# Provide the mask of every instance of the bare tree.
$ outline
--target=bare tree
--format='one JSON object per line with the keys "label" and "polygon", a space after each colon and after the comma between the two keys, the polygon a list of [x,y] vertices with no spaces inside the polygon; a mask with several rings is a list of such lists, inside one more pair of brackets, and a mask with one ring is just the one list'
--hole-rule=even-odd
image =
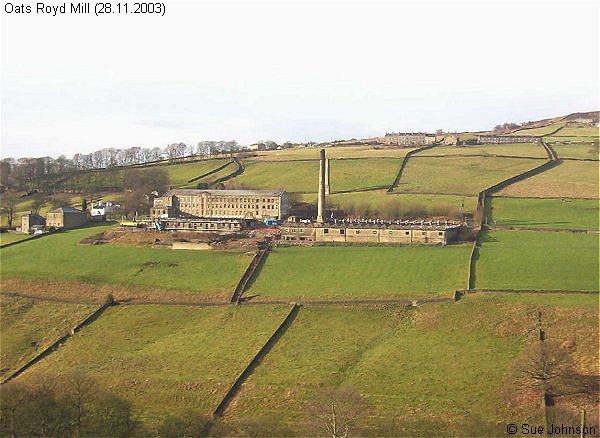
{"label": "bare tree", "polygon": [[360,428],[360,424],[366,417],[369,406],[365,399],[357,392],[351,388],[342,388],[340,389],[327,389],[317,396],[315,400],[307,409],[307,424],[310,433],[321,436],[327,436],[333,438],[347,438],[352,431]]}
{"label": "bare tree", "polygon": [[2,214],[6,215],[7,219],[8,228],[12,228],[15,216],[17,206],[18,198],[12,193],[8,193],[0,196],[0,210]]}

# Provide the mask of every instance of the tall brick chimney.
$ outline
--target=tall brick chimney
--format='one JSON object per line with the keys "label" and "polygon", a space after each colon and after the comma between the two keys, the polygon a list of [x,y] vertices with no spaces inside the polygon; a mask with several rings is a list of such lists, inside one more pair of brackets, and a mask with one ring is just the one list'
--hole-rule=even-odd
{"label": "tall brick chimney", "polygon": [[320,149],[319,174],[319,180],[318,203],[318,208],[317,223],[323,223],[326,205],[325,204],[325,188],[326,166],[325,149]]}

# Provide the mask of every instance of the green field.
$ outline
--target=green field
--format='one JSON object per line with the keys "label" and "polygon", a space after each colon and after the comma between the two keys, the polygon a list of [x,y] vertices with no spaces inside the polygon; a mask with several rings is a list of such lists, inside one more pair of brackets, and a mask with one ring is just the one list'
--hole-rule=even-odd
{"label": "green field", "polygon": [[455,155],[478,155],[491,156],[500,155],[526,157],[543,158],[547,156],[543,148],[532,143],[518,143],[514,144],[493,144],[458,146],[438,146],[434,148],[419,152],[414,155],[419,157],[426,156]]}
{"label": "green field", "polygon": [[[132,170],[137,170],[144,172],[150,169],[160,169],[166,171],[170,186],[181,186],[186,184],[189,180],[208,172],[224,164],[231,160],[225,159],[213,159],[189,163],[185,163],[157,165],[148,167],[132,168]],[[77,187],[84,188],[91,185],[107,187],[121,187],[126,173],[125,169],[108,169],[97,171],[84,173],[73,176],[65,183],[66,187]]]}
{"label": "green field", "polygon": [[592,235],[566,232],[498,231],[484,232],[476,264],[476,287],[490,289],[531,289],[554,290],[599,290],[599,242],[598,235]]}
{"label": "green field", "polygon": [[96,380],[106,390],[131,402],[135,416],[151,429],[165,415],[181,415],[190,411],[197,415],[210,415],[236,378],[281,322],[289,310],[287,306],[263,306],[256,308],[229,306],[206,308],[178,306],[141,305],[113,307],[104,312],[102,317],[71,338],[66,344],[40,363],[36,364],[21,380],[26,381],[39,377],[66,374],[81,370]]}
{"label": "green field", "polygon": [[589,137],[581,136],[549,136],[544,139],[550,142],[558,142],[581,143],[591,143],[596,142],[599,140],[598,136],[587,136]]}
{"label": "green field", "polygon": [[[19,241],[31,237],[29,234],[15,233],[10,233],[6,232],[8,233],[0,233],[0,245],[2,245]],[[19,225],[20,227],[20,222]]]}
{"label": "green field", "polygon": [[588,124],[578,123],[568,123],[555,134],[557,136],[587,136],[598,137],[600,134],[599,128]]}
{"label": "green field", "polygon": [[9,371],[13,370],[66,333],[80,321],[94,310],[94,306],[38,301],[26,298],[1,295],[0,300],[0,328],[1,362],[0,376],[5,376]]}
{"label": "green field", "polygon": [[[402,158],[413,149],[409,148],[385,147],[359,146],[333,146],[325,148],[327,158],[379,158],[383,157]],[[270,151],[263,151],[255,153],[258,156],[251,159],[258,159],[268,161],[293,160],[300,159],[311,159],[318,160],[320,148],[294,148],[292,149]]]}
{"label": "green field", "polygon": [[395,159],[356,159],[346,160],[330,160],[330,188],[332,193],[377,187],[388,186],[392,183],[398,172],[403,160]]}
{"label": "green field", "polygon": [[585,200],[535,199],[501,198],[495,197],[490,199],[492,224],[505,226],[562,229],[599,230],[599,208],[598,201],[592,200]]}
{"label": "green field", "polygon": [[549,134],[558,129],[563,127],[565,124],[565,122],[557,122],[541,127],[537,128],[527,129],[518,130],[510,135],[516,135],[529,136],[527,135],[536,136],[544,136]]}
{"label": "green field", "polygon": [[394,190],[401,193],[435,193],[444,194],[475,195],[480,191],[511,176],[516,175],[542,164],[544,160],[536,159],[481,157],[448,157],[436,159],[424,157],[411,157],[405,168],[399,184]]}
{"label": "green field", "polygon": [[318,186],[319,165],[318,161],[301,161],[279,162],[248,161],[244,163],[245,169],[243,173],[229,181],[229,184],[251,189],[260,189],[271,190],[284,189],[288,192],[317,192]]}
{"label": "green field", "polygon": [[599,160],[599,152],[598,143],[594,144],[592,143],[579,143],[577,144],[564,145],[560,144],[553,144],[551,145],[557,154],[559,158],[569,158],[586,159],[590,159]]}
{"label": "green field", "polygon": [[108,245],[77,245],[82,238],[102,232],[110,226],[103,225],[59,233],[10,247],[1,250],[2,264],[1,269],[2,277],[75,280],[97,284],[116,284],[193,291],[218,295],[232,290],[243,273],[250,260],[250,256],[230,252],[212,251],[173,251],[169,249],[156,249],[145,247],[128,247]]}
{"label": "green field", "polygon": [[260,274],[246,295],[258,294],[257,300],[284,299],[342,299],[346,300],[363,299],[396,298],[400,299],[434,295],[449,296],[453,290],[464,288],[467,278],[470,245],[453,245],[444,247],[411,246],[393,247],[371,247],[367,246],[345,247],[314,247],[310,248],[280,247],[274,249],[268,256]]}
{"label": "green field", "polygon": [[[306,407],[325,388],[352,387],[369,402],[363,418],[367,436],[376,436],[378,419],[396,419],[398,428],[391,436],[488,436],[501,435],[508,420],[518,420],[522,414],[510,409],[534,408],[521,400],[516,406],[509,404],[504,390],[507,373],[527,341],[536,310],[543,311],[548,335],[561,341],[573,334],[581,335],[582,343],[574,354],[583,357],[591,363],[598,358],[597,335],[594,324],[598,316],[597,297],[579,296],[576,304],[570,296],[552,295],[546,300],[537,296],[533,302],[529,296],[481,295],[468,296],[456,303],[428,305],[408,312],[399,309],[331,307],[304,307],[290,328],[244,385],[241,392],[226,413],[226,419],[234,421],[240,418],[267,417],[274,418],[294,429],[312,419],[306,417]],[[595,373],[591,366],[587,372]]]}
{"label": "green field", "polygon": [[503,196],[520,197],[550,197],[585,198],[598,198],[599,193],[598,174],[598,162],[592,162],[563,161],[557,166],[532,177],[509,186],[498,193]]}

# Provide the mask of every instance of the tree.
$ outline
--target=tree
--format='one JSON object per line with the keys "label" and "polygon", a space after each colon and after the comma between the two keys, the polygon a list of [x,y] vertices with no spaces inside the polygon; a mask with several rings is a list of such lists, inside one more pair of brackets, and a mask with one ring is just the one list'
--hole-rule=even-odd
{"label": "tree", "polygon": [[0,210],[2,214],[6,215],[7,220],[8,228],[12,228],[15,216],[18,199],[14,193],[4,193],[0,198]]}
{"label": "tree", "polygon": [[333,438],[343,438],[348,437],[351,431],[360,428],[362,420],[364,420],[368,409],[368,405],[364,398],[352,388],[342,388],[340,389],[330,388],[325,390],[317,396],[313,403],[310,404],[307,410],[307,422],[309,433],[316,435],[327,436]]}
{"label": "tree", "polygon": [[82,211],[86,211],[87,209],[87,201],[85,197],[82,197],[81,203],[81,207]]}

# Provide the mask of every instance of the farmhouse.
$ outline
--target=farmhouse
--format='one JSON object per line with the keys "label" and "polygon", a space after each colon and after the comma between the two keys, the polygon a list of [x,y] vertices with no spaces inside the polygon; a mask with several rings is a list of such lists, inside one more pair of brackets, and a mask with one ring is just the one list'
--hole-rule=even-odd
{"label": "farmhouse", "polygon": [[250,219],[256,220],[275,219],[281,220],[288,214],[288,197],[284,191],[228,190],[179,189],[166,192],[163,196],[155,198],[151,213],[152,219],[181,218]]}
{"label": "farmhouse", "polygon": [[22,216],[21,219],[21,232],[26,233],[31,233],[35,227],[41,227],[45,225],[47,221],[43,217],[39,215],[34,213],[30,213]]}
{"label": "farmhouse", "polygon": [[382,140],[384,144],[390,145],[394,145],[407,147],[414,146],[424,146],[432,144],[436,142],[436,138],[435,134],[421,133],[386,133]]}
{"label": "farmhouse", "polygon": [[61,207],[48,213],[46,217],[46,226],[51,227],[65,229],[70,229],[79,227],[87,223],[87,213],[71,207]]}

